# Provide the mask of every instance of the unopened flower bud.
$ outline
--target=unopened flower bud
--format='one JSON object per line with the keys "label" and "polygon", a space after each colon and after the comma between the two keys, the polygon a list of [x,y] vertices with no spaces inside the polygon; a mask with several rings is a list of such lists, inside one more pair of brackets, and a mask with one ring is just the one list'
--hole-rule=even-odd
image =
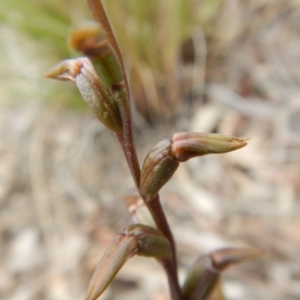
{"label": "unopened flower bud", "polygon": [[174,134],[170,140],[164,139],[158,142],[155,146],[151,148],[146,157],[143,166],[142,165],[140,190],[142,197],[149,198],[155,196],[166,182],[169,180],[179,166],[179,162],[183,162],[191,158],[208,154],[229,152],[243,147],[247,144],[245,139],[240,139],[219,134],[184,132]]}
{"label": "unopened flower bud", "polygon": [[97,300],[107,287],[114,278],[118,272],[126,262],[129,259],[136,254],[137,248],[137,239],[133,236],[121,234],[118,234],[111,243],[101,259],[93,275],[88,288],[85,298],[85,300]]}
{"label": "unopened flower bud", "polygon": [[124,233],[130,235],[136,237],[138,241],[137,244],[137,255],[156,258],[159,259],[165,259],[170,260],[172,257],[172,250],[170,244],[168,240],[161,232],[154,228],[145,225],[139,224],[134,224],[127,227]]}
{"label": "unopened flower bud", "polygon": [[101,81],[95,71],[89,59],[84,57],[66,60],[62,62],[45,74],[46,77],[59,80],[70,80],[75,82],[81,94],[85,101],[101,122],[107,127],[118,134],[122,134],[122,122],[118,106],[114,98],[110,93],[110,92]]}
{"label": "unopened flower bud", "polygon": [[208,255],[200,257],[196,263],[192,267],[187,276],[183,287],[183,291],[184,299],[197,299],[202,300],[207,299],[212,293],[216,287],[219,281],[222,272],[227,268],[235,264],[241,263],[251,259],[255,258],[259,255],[257,251],[250,249],[222,248],[224,249],[218,249],[212,252]]}
{"label": "unopened flower bud", "polygon": [[189,272],[184,283],[182,291],[184,299],[197,299],[202,300],[206,299],[210,296],[217,285],[220,279],[220,275],[218,271],[217,271],[212,267],[211,260],[209,256],[201,256],[198,260],[193,266]]}
{"label": "unopened flower bud", "polygon": [[111,243],[101,259],[92,277],[84,300],[97,300],[109,284],[114,278],[123,265],[132,257],[135,255],[139,255],[148,257],[152,257],[161,260],[170,260],[172,257],[172,250],[169,241],[161,232],[154,228],[141,224],[136,224],[128,226],[122,233],[117,235]]}
{"label": "unopened flower bud", "polygon": [[123,82],[122,69],[117,57],[110,43],[106,33],[103,29],[100,23],[92,21],[88,23],[84,26],[72,32],[69,39],[71,47],[81,52],[90,59],[93,65],[96,72],[102,81],[108,89],[113,89]]}

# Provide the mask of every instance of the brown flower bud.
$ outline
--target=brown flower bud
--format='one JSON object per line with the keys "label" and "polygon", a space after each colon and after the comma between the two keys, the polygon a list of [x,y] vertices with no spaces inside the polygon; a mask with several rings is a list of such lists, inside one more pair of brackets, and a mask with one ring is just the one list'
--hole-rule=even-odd
{"label": "brown flower bud", "polygon": [[185,299],[196,299],[201,300],[208,299],[219,282],[220,278],[220,273],[212,267],[211,260],[209,256],[201,256],[198,260],[193,266],[189,272],[187,276],[182,289],[183,297]]}
{"label": "brown flower bud", "polygon": [[151,148],[146,157],[142,167],[140,189],[141,195],[146,198],[154,197],[164,185],[172,176],[178,167],[180,162],[183,162],[191,158],[208,154],[217,153],[223,153],[235,150],[243,147],[247,144],[245,139],[240,139],[219,134],[184,132],[174,134],[170,140],[164,139],[158,142],[155,146]]}
{"label": "brown flower bud", "polygon": [[118,105],[108,89],[101,81],[95,71],[89,59],[82,56],[81,58],[71,59],[63,61],[45,74],[46,77],[59,80],[70,80],[75,82],[81,94],[85,101],[98,118],[103,124],[117,134],[122,134],[122,122]]}
{"label": "brown flower bud", "polygon": [[154,228],[145,225],[139,224],[134,224],[127,227],[124,233],[135,237],[138,239],[137,246],[137,255],[156,258],[159,259],[163,259],[170,260],[172,257],[172,250],[170,244],[168,240],[161,232]]}
{"label": "brown flower bud", "polygon": [[101,259],[92,277],[84,300],[97,300],[109,284],[114,278],[123,265],[132,257],[135,255],[139,255],[148,257],[152,257],[157,259],[168,260],[172,259],[172,252],[170,244],[168,240],[161,232],[154,228],[140,224],[135,224],[127,227],[123,233],[117,235],[111,243]]}
{"label": "brown flower bud", "polygon": [[219,282],[221,273],[227,268],[235,264],[241,263],[254,258],[258,257],[258,252],[251,249],[244,249],[226,248],[218,249],[212,252],[208,255],[200,257],[190,270],[186,278],[183,288],[183,293],[184,299],[196,299],[203,300],[208,298],[213,292],[217,286]]}
{"label": "brown flower bud", "polygon": [[129,259],[136,254],[137,250],[137,239],[133,236],[121,234],[118,234],[111,243],[101,259],[93,275],[88,288],[85,298],[85,300],[96,300],[102,294],[121,268],[126,262]]}
{"label": "brown flower bud", "polygon": [[123,80],[122,70],[121,65],[116,54],[115,53],[113,48],[110,44],[107,34],[103,29],[100,23],[92,21],[88,23],[84,26],[72,32],[69,39],[71,47],[79,51],[89,58],[93,65],[96,72],[104,84],[107,88],[112,90],[120,88],[125,88]]}

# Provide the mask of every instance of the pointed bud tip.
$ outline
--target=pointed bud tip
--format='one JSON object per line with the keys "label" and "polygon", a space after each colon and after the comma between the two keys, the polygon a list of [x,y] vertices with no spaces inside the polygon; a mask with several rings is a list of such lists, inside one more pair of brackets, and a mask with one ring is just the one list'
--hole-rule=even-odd
{"label": "pointed bud tip", "polygon": [[248,144],[247,141],[251,139],[249,138],[239,138],[233,137],[231,142],[234,143],[231,145],[235,148],[233,149],[239,149],[244,147]]}
{"label": "pointed bud tip", "polygon": [[256,259],[261,256],[263,256],[261,252],[255,249],[249,248],[222,248],[224,249],[219,249],[214,251],[210,253],[210,257],[212,261],[212,263],[215,269],[221,272],[222,271],[233,265],[239,264],[245,262]]}
{"label": "pointed bud tip", "polygon": [[183,162],[189,159],[194,157],[201,156],[209,154],[216,154],[225,153],[239,149],[247,145],[247,138],[238,138],[220,134],[210,133],[184,132],[174,134],[171,140],[172,142],[172,146],[171,153],[178,161]]}
{"label": "pointed bud tip", "polygon": [[81,59],[69,59],[61,62],[52,68],[44,74],[44,77],[47,78],[54,79],[62,81],[69,81],[67,80],[75,81],[76,75],[80,74],[81,68],[83,64],[83,60]]}

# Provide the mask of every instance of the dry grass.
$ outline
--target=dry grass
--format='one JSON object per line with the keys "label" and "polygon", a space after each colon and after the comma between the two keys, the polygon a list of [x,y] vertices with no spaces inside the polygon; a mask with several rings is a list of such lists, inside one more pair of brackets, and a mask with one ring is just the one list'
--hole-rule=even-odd
{"label": "dry grass", "polygon": [[[258,0],[238,1],[152,1],[146,7],[142,0],[105,1],[120,42],[130,76],[133,94],[141,113],[135,112],[136,132],[141,159],[149,147],[160,138],[176,131],[211,131],[234,135],[251,137],[248,148],[229,154],[198,159],[182,165],[171,182],[164,189],[162,198],[178,242],[180,268],[182,275],[198,255],[220,246],[247,245],[260,249],[264,254],[261,260],[228,271],[224,279],[224,289],[228,299],[288,299],[299,299],[300,266],[299,262],[300,168],[300,52],[299,31],[300,4],[297,0],[277,1]],[[66,109],[56,104],[64,99],[73,99],[74,91],[58,83],[46,82],[40,76],[53,62],[70,55],[64,43],[67,32],[87,17],[83,1],[73,7],[74,1],[65,1],[65,7],[61,7],[61,1],[34,1],[30,7],[24,2],[3,0],[0,5],[2,45],[0,49],[1,65],[0,155],[1,159],[0,178],[0,298],[13,300],[56,299],[81,299],[96,263],[113,235],[130,221],[122,196],[132,194],[133,184],[113,137],[88,113]],[[162,299],[168,299],[167,284],[159,267],[152,260],[134,259],[124,268],[103,299]],[[40,101],[49,98],[60,100],[54,105]],[[145,119],[153,121],[150,127]]]}

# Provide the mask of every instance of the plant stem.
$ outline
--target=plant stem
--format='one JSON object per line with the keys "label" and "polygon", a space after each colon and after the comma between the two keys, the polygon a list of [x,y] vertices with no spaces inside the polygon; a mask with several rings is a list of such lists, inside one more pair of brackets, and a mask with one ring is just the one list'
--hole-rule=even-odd
{"label": "plant stem", "polygon": [[168,278],[169,284],[170,289],[173,300],[181,300],[181,291],[178,280],[177,271],[176,249],[174,239],[167,220],[163,210],[160,201],[158,193],[156,196],[152,198],[144,199],[145,203],[151,214],[155,222],[157,227],[168,239],[171,245],[173,256],[173,261],[164,261],[162,262]]}
{"label": "plant stem", "polygon": [[123,126],[123,136],[117,136],[122,146],[125,155],[133,178],[135,182],[137,188],[139,188],[140,178],[140,168],[136,152],[133,134],[131,117],[130,98],[129,86],[121,53],[114,35],[105,11],[101,0],[86,0],[87,4],[91,11],[94,19],[101,24],[107,35],[109,40],[109,42],[117,56],[120,65],[125,86],[125,93],[119,92],[121,93],[116,92],[115,96],[118,97],[118,104],[122,118]]}
{"label": "plant stem", "polygon": [[104,29],[108,36],[108,38],[118,58],[122,71],[123,76],[128,94],[129,96],[129,88],[126,74],[124,64],[121,53],[114,35],[108,19],[101,0],[86,0],[86,2],[92,13],[94,19],[102,25]]}
{"label": "plant stem", "polygon": [[[155,222],[158,228],[169,240],[170,241],[173,253],[175,253],[175,245],[173,236],[168,223],[165,215],[160,202],[160,201],[158,193],[155,197],[151,198],[144,199],[145,203],[150,211]],[[176,260],[175,256],[174,259]]]}
{"label": "plant stem", "polygon": [[177,275],[177,271],[175,267],[174,269],[174,265],[172,261],[170,264],[170,261],[166,262],[163,261],[162,264],[167,275],[172,300],[182,300],[182,296],[181,289],[179,285]]}
{"label": "plant stem", "polygon": [[136,151],[132,125],[132,120],[130,103],[128,100],[130,96],[126,90],[124,90],[119,92],[115,92],[115,96],[117,100],[118,105],[122,119],[123,129],[123,135],[121,140],[119,137],[119,141],[121,142],[131,173],[136,185],[137,189],[139,189],[140,181],[140,177],[141,173]]}
{"label": "plant stem", "polygon": [[140,169],[134,144],[133,136],[132,134],[128,137],[133,141],[129,143],[124,141],[124,136],[120,135],[116,135],[116,136],[122,147],[122,149],[126,158],[127,162],[136,186],[138,190],[139,189],[140,177]]}

